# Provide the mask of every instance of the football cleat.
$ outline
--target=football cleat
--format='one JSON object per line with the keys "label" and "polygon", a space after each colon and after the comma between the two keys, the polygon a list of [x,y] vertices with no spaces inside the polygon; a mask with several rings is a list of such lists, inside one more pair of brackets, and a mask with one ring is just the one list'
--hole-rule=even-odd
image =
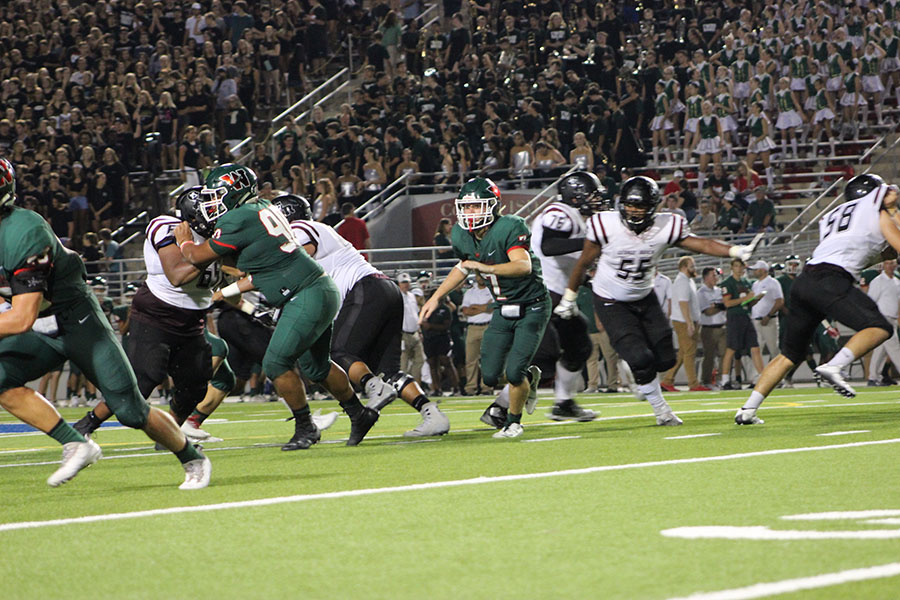
{"label": "football cleat", "polygon": [[398,395],[397,390],[390,384],[385,381],[379,376],[373,376],[365,383],[365,393],[368,399],[366,406],[367,407],[380,412],[385,407],[396,399]]}
{"label": "football cleat", "polygon": [[70,442],[63,445],[63,454],[60,467],[47,479],[47,484],[52,487],[56,487],[71,480],[83,469],[97,462],[102,456],[102,449],[92,440],[88,439],[84,442]]}
{"label": "football cleat", "polygon": [[597,414],[592,410],[583,408],[577,404],[574,400],[570,399],[554,405],[552,409],[547,414],[548,418],[555,421],[569,421],[586,422],[591,421],[597,418]]}
{"label": "football cleat", "polygon": [[481,421],[487,425],[496,429],[502,428],[505,425],[508,409],[496,403],[492,403],[484,412],[480,418]]}
{"label": "football cleat", "polygon": [[351,432],[346,445],[349,446],[357,446],[364,438],[377,421],[380,413],[368,407],[363,407],[362,411],[355,418],[351,418]]}
{"label": "football cleat", "polygon": [[185,436],[192,442],[204,441],[210,438],[210,434],[197,426],[196,422],[189,418],[181,425],[181,429]]}
{"label": "football cleat", "polygon": [[312,421],[304,423],[295,422],[295,432],[291,439],[281,447],[282,451],[292,451],[296,450],[307,449],[319,441],[321,437],[320,431]]}
{"label": "football cleat", "polygon": [[192,490],[201,489],[207,487],[210,481],[211,473],[211,462],[205,455],[202,458],[193,460],[183,464],[185,472],[185,477],[184,481],[178,488],[182,490]]}
{"label": "football cleat", "polygon": [[524,428],[520,423],[510,423],[492,435],[493,438],[501,439],[506,438],[514,438],[522,435]]}
{"label": "football cleat", "polygon": [[538,399],[538,395],[537,391],[539,386],[542,372],[540,368],[536,365],[532,365],[527,369],[530,376],[529,391],[525,404],[525,409],[528,414],[533,414],[537,404]]}
{"label": "football cleat", "polygon": [[734,418],[735,424],[740,425],[745,425],[764,424],[763,420],[756,416],[756,409],[740,408],[737,412]]}
{"label": "football cleat", "polygon": [[435,402],[428,402],[422,409],[421,413],[422,417],[422,422],[415,428],[404,433],[406,437],[437,436],[447,434],[450,429],[450,422],[446,415],[440,410]]}
{"label": "football cleat", "polygon": [[656,422],[657,426],[679,426],[683,424],[683,421],[676,415],[672,411],[668,411],[656,416]]}
{"label": "football cleat", "polygon": [[321,409],[317,409],[311,416],[312,421],[320,432],[329,429],[336,421],[338,417],[338,412],[332,411],[324,415],[321,414]]}
{"label": "football cleat", "polygon": [[814,371],[818,379],[825,382],[833,387],[836,392],[841,395],[848,398],[854,398],[856,394],[855,390],[846,382],[841,372],[841,367],[826,365],[817,366]]}

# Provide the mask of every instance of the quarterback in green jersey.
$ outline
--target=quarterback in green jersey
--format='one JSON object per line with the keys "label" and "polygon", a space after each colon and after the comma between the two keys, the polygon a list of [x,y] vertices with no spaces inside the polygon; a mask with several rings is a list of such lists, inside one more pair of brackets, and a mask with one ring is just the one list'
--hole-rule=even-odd
{"label": "quarterback in green jersey", "polygon": [[[0,316],[0,405],[22,421],[48,434],[63,445],[63,459],[60,467],[46,482],[54,487],[72,479],[80,470],[100,459],[101,449],[93,440],[87,439],[63,421],[52,405],[25,384],[53,370],[69,359],[100,389],[107,403],[123,425],[144,430],[147,435],[175,453],[185,468],[185,479],[180,489],[198,489],[208,486],[211,470],[210,461],[188,442],[176,423],[164,412],[148,406],[140,394],[134,373],[95,296],[85,282],[86,274],[84,264],[78,255],[64,248],[45,220],[35,212],[15,206],[15,177],[12,164],[0,158],[0,268],[10,284],[8,291],[12,308]],[[36,332],[31,328],[39,315],[54,317],[58,331],[51,335]]]}
{"label": "quarterback in green jersey", "polygon": [[489,178],[473,178],[463,185],[456,200],[457,223],[451,231],[451,243],[455,254],[460,260],[420,311],[420,323],[426,320],[436,309],[443,298],[463,282],[470,271],[478,273],[487,281],[495,302],[492,318],[484,334],[481,350],[481,370],[484,383],[491,388],[497,385],[504,368],[509,387],[509,407],[505,424],[493,437],[510,438],[520,436],[523,430],[520,422],[523,409],[533,412],[537,397],[535,392],[541,372],[530,364],[542,338],[551,314],[551,301],[541,276],[540,262],[530,250],[530,232],[523,218],[512,216],[500,216],[500,191]]}
{"label": "quarterback in green jersey", "polygon": [[189,224],[182,222],[175,230],[175,237],[185,259],[195,265],[230,257],[236,259],[236,268],[248,276],[218,291],[213,299],[239,298],[242,292],[258,289],[270,304],[282,310],[263,359],[262,367],[291,410],[295,420],[295,434],[282,450],[306,449],[320,440],[320,430],[312,420],[303,382],[293,368],[299,359],[300,368],[309,379],[322,385],[336,398],[351,420],[351,431],[347,445],[358,445],[377,420],[379,412],[361,405],[344,370],[330,359],[332,329],[341,301],[338,289],[319,264],[296,244],[294,235],[284,215],[267,201],[258,197],[257,175],[249,168],[235,164],[225,164],[210,170],[201,189],[200,216],[214,230],[211,238],[200,244],[193,243]]}

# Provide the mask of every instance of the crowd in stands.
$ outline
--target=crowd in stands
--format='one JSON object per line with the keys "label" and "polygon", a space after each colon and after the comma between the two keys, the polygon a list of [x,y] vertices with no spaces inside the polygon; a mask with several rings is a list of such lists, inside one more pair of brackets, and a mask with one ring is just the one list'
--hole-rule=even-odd
{"label": "crowd in stands", "polygon": [[271,0],[267,2],[138,0],[59,3],[48,0],[15,0],[0,7],[1,154],[10,157],[18,169],[22,201],[46,215],[59,235],[78,242],[84,232],[116,225],[135,202],[128,172],[175,168],[190,182],[203,166],[235,159],[229,150],[247,136],[266,133],[269,107],[284,107],[327,76],[330,61],[344,63],[348,48],[358,48],[363,59],[351,100],[328,114],[320,106],[271,145],[247,144],[248,162],[261,177],[264,197],[285,189],[311,197],[317,219],[336,221],[343,202],[362,203],[400,176],[418,174],[419,184],[454,186],[476,170],[503,182],[554,178],[570,165],[596,172],[613,183],[631,170],[673,163],[695,172],[696,184],[681,184],[673,204],[702,226],[741,232],[774,227],[766,199],[754,210],[754,188],[775,188],[775,159],[834,153],[837,139],[858,137],[860,123],[885,124],[884,102],[900,98],[896,0],[783,2],[562,1],[440,0],[440,17],[426,25],[419,16],[430,4],[416,0]]}

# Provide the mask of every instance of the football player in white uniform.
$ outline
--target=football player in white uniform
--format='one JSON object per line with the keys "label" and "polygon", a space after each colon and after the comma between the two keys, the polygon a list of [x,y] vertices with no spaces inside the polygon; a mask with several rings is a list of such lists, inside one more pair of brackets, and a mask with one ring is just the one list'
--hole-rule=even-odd
{"label": "football player in white uniform", "polygon": [[[549,204],[532,224],[532,249],[541,262],[542,273],[554,307],[558,305],[568,284],[570,274],[579,257],[587,232],[585,218],[601,210],[603,187],[596,175],[582,170],[566,176],[557,185],[561,200]],[[582,371],[591,351],[591,342],[585,317],[580,313],[566,320],[555,314],[551,318],[535,359],[542,368],[541,360],[547,357],[555,364],[555,404],[547,416],[553,420],[591,421],[597,417],[594,411],[580,407],[573,399],[583,387]]]}
{"label": "football player in white uniform", "polygon": [[881,260],[882,251],[889,245],[895,250],[900,250],[900,230],[897,226],[898,188],[886,184],[882,178],[872,173],[853,177],[845,186],[843,203],[824,215],[819,222],[819,243],[803,270],[793,283],[790,294],[790,312],[786,320],[786,331],[781,353],[766,366],[748,400],[735,416],[736,424],[757,424],[763,422],[755,413],[770,392],[793,367],[806,357],[808,346],[819,324],[826,318],[836,320],[857,332],[830,361],[815,368],[816,377],[828,382],[839,394],[853,398],[856,391],[845,381],[842,372],[852,361],[870,351],[894,334],[894,328],[880,312],[876,303],[855,285],[865,267]]}
{"label": "football player in white uniform", "polygon": [[672,329],[653,291],[653,273],[660,256],[672,246],[710,255],[739,257],[747,261],[756,245],[734,246],[690,234],[686,219],[674,213],[655,214],[661,195],[656,182],[643,176],[629,178],[622,186],[619,211],[603,211],[592,216],[588,222],[588,230],[581,256],[572,270],[568,286],[555,312],[565,319],[577,315],[577,290],[591,264],[599,258],[595,275],[592,280],[595,310],[610,338],[611,343],[621,358],[620,369],[637,397],[647,400],[652,406],[658,425],[679,425],[683,422],[672,411],[662,395],[658,373],[670,369],[677,361],[672,340]]}
{"label": "football player in white uniform", "polygon": [[406,432],[406,436],[430,436],[447,434],[450,427],[449,420],[433,401],[428,400],[417,380],[400,370],[403,314],[403,300],[399,287],[371,264],[345,239],[332,227],[312,220],[309,203],[305,198],[288,194],[274,199],[273,204],[279,208],[290,223],[296,240],[324,269],[333,280],[341,293],[342,303],[335,322],[331,351],[332,359],[346,371],[352,383],[364,389],[369,400],[367,406],[379,411],[399,396],[422,415],[422,422],[415,428]]}

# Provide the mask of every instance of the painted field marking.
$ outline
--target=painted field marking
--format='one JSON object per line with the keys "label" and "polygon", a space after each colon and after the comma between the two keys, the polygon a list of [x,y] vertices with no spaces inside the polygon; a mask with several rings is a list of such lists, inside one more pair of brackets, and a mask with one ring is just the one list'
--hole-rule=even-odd
{"label": "painted field marking", "polygon": [[831,573],[767,583],[760,583],[745,587],[713,592],[699,592],[686,597],[672,598],[668,600],[747,600],[766,597],[805,590],[811,590],[854,582],[891,577],[900,575],[900,563],[890,563],[888,564],[856,569],[852,569]]}
{"label": "painted field marking", "polygon": [[553,441],[573,439],[579,439],[583,436],[577,435],[572,436],[564,436],[545,438],[543,438],[520,440],[524,443],[533,443]]}
{"label": "painted field marking", "polygon": [[870,430],[851,430],[849,431],[839,431],[826,433],[816,434],[817,437],[823,437],[838,436],[858,434],[866,433],[870,433]]}
{"label": "painted field marking", "polygon": [[664,439],[671,440],[688,439],[708,437],[718,436],[722,433],[706,433],[704,434],[697,434],[678,436],[673,436],[664,438]]}
{"label": "painted field marking", "polygon": [[[404,441],[388,442],[383,445],[398,445],[417,444],[433,442],[437,442],[440,441],[440,438],[431,438],[427,439],[409,440]],[[339,440],[339,442],[343,443],[343,440]]]}
{"label": "painted field marking", "polygon": [[900,510],[892,509],[878,509],[874,510],[850,511],[835,511],[815,513],[808,513],[782,516],[781,519],[786,520],[814,521],[829,520],[843,520],[864,519],[886,517],[900,517]]}
{"label": "painted field marking", "polygon": [[167,515],[275,505],[300,502],[366,496],[507,482],[550,478],[666,466],[728,461],[738,459],[883,445],[900,443],[900,438],[812,447],[788,448],[723,455],[615,465],[609,465],[545,472],[492,476],[483,476],[466,479],[412,484],[390,487],[357,489],[313,494],[306,494],[192,506],[185,506],[120,513],[113,513],[39,521],[16,522],[0,524],[0,532],[77,524],[131,519]]}

